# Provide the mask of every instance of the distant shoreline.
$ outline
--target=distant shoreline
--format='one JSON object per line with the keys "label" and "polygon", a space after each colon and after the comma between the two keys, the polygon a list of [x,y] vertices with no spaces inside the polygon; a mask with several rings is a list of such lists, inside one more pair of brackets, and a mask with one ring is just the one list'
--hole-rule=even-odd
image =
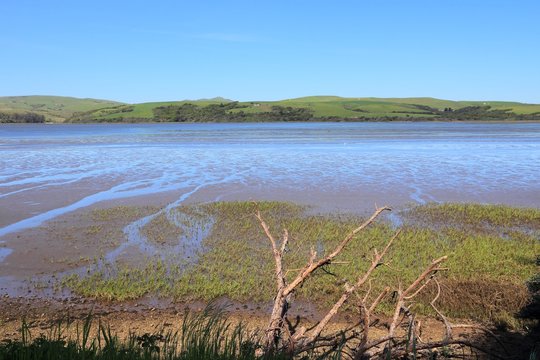
{"label": "distant shoreline", "polygon": [[7,122],[48,122],[61,123],[65,122],[92,123],[110,122],[115,123],[178,122],[194,123],[205,122],[343,122],[434,121],[540,121],[540,104],[528,104],[516,102],[494,101],[457,101],[429,98],[345,98],[334,96],[315,96],[275,101],[250,101],[240,102],[222,98],[139,103],[133,104],[119,103],[114,101],[51,96],[17,96],[13,97],[0,97],[0,123]]}
{"label": "distant shoreline", "polygon": [[422,120],[416,120],[401,119],[397,120],[362,120],[356,121],[352,120],[334,121],[295,121],[289,122],[283,121],[261,122],[220,122],[216,121],[196,122],[162,122],[158,121],[108,122],[77,122],[79,123],[61,122],[25,123],[4,123],[0,122],[0,126],[11,125],[23,126],[28,125],[114,125],[126,125],[146,124],[150,125],[177,124],[236,124],[234,125],[243,124],[302,124],[311,123],[315,124],[328,123],[410,123],[445,123],[498,124],[529,124],[540,123],[540,119],[528,120],[450,120],[444,119]]}
{"label": "distant shoreline", "polygon": [[[360,120],[356,121],[352,120],[334,121],[301,121],[287,122],[283,121],[263,122],[218,122],[214,121],[200,122],[164,122],[154,121],[120,122],[92,122],[70,123],[61,123],[51,122],[39,123],[44,125],[117,125],[148,124],[230,124],[292,124],[296,123],[300,124],[311,123],[391,123],[462,123],[503,124],[517,124],[540,123],[540,119],[530,120],[444,120],[440,119],[426,120],[416,120],[400,119],[398,120]],[[0,123],[0,125],[34,125],[38,123]]]}

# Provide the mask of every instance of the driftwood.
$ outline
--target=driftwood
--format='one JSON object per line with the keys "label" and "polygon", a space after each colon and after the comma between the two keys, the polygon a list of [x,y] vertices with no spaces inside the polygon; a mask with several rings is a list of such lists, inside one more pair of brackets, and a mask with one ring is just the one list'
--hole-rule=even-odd
{"label": "driftwood", "polygon": [[[386,334],[372,339],[370,330],[375,325],[372,316],[377,307],[390,293],[390,288],[386,288],[370,303],[368,298],[371,288],[370,276],[382,264],[382,260],[395,240],[399,237],[399,230],[389,239],[382,251],[374,249],[370,265],[366,271],[358,276],[354,284],[345,284],[345,288],[341,296],[320,321],[308,328],[304,326],[292,326],[287,316],[294,292],[318,269],[333,263],[335,259],[359,233],[375,221],[378,216],[385,211],[391,211],[388,207],[378,208],[366,221],[352,231],[327,255],[317,260],[318,253],[312,248],[307,262],[290,281],[287,280],[283,262],[283,257],[289,241],[289,233],[285,228],[281,240],[276,239],[259,211],[255,215],[271,245],[275,263],[276,293],[270,318],[265,335],[265,354],[284,353],[292,356],[318,350],[319,354],[331,353],[339,349],[345,357],[357,360],[384,357],[404,356],[413,352],[417,354],[454,344],[474,348],[476,347],[463,339],[454,339],[452,329],[467,326],[451,324],[435,305],[440,295],[440,286],[435,274],[444,269],[440,265],[448,258],[445,256],[433,260],[417,278],[406,287],[399,285],[397,290],[393,292],[395,300],[395,308]],[[437,293],[430,304],[445,326],[446,334],[443,340],[435,342],[422,342],[420,337],[421,325],[409,309],[413,299],[432,282],[437,286]],[[350,301],[352,296],[355,301],[360,313],[358,321],[352,326],[333,332],[328,331],[328,324],[344,304]],[[367,283],[369,289],[362,298],[357,291]],[[398,328],[404,324],[407,328],[406,335],[398,334]],[[494,358],[500,357],[496,354],[489,354]]]}

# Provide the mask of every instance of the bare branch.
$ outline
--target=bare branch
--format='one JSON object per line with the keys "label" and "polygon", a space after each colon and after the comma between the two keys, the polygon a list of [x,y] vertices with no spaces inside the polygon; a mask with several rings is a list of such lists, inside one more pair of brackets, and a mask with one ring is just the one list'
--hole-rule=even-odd
{"label": "bare branch", "polygon": [[390,287],[386,287],[373,302],[369,309],[370,314],[372,312],[373,312],[376,307],[389,292],[390,291]]}
{"label": "bare branch", "polygon": [[[382,212],[391,209],[385,207],[379,208],[363,223],[345,236],[328,255],[319,254],[311,247],[308,262],[300,269],[284,270],[283,257],[289,242],[289,233],[285,228],[280,242],[274,236],[258,210],[255,215],[271,245],[275,261],[276,291],[272,312],[266,333],[265,353],[270,354],[276,351],[285,353],[292,356],[314,351],[322,357],[338,350],[352,359],[363,359],[382,355],[392,347],[392,356],[406,355],[412,351],[425,351],[449,345],[465,346],[485,352],[485,350],[463,339],[453,339],[452,330],[463,325],[453,325],[435,305],[441,295],[441,287],[435,276],[438,271],[447,270],[439,265],[448,258],[444,256],[434,260],[405,288],[400,285],[392,298],[395,302],[394,312],[386,335],[371,339],[375,333],[372,329],[377,325],[378,319],[372,320],[375,309],[391,291],[388,286],[369,304],[368,302],[372,296],[372,286],[371,277],[374,271],[380,266],[390,247],[401,232],[396,232],[389,240],[382,251],[373,248],[370,266],[356,280],[352,285],[346,284],[342,294],[320,321],[307,329],[298,317],[294,324],[289,321],[287,314],[295,291],[319,268],[331,274],[325,265],[334,264],[344,264],[334,260],[354,238],[357,234],[371,224]],[[440,341],[423,342],[420,338],[421,322],[416,320],[415,314],[410,310],[411,302],[417,296],[432,282],[436,284],[437,292],[430,304],[444,324],[446,329],[445,338]],[[327,332],[328,324],[352,295],[356,295],[361,316],[356,322],[337,331]],[[408,337],[398,333],[397,329],[404,321],[408,317]],[[292,271],[297,272],[292,281],[287,282],[286,274]],[[363,293],[357,293],[367,282],[370,287]],[[502,358],[497,355],[492,358]]]}
{"label": "bare branch", "polygon": [[360,306],[360,310],[362,319],[362,326],[363,330],[362,332],[360,341],[357,347],[357,352],[363,353],[369,338],[370,320],[370,314],[371,316],[370,310],[366,308],[363,302]]}
{"label": "bare branch", "polygon": [[424,271],[404,292],[404,296],[406,296],[412,291],[429,275],[434,272],[441,270],[438,266],[441,262],[445,261],[448,257],[447,256],[443,256],[433,261]]}
{"label": "bare branch", "polygon": [[309,262],[293,281],[286,287],[284,294],[288,294],[295,290],[298,286],[302,284],[306,279],[312,273],[320,267],[331,262],[345,247],[354,237],[357,233],[361,231],[371,224],[382,212],[388,210],[388,211],[392,210],[388,207],[383,207],[376,210],[371,217],[367,220],[361,225],[349,233],[342,241],[334,250],[334,251],[325,257],[316,262],[315,263],[315,258],[311,257]]}
{"label": "bare branch", "polygon": [[372,273],[378,266],[381,260],[388,250],[393,242],[401,232],[399,230],[388,242],[384,249],[379,255],[377,252],[370,266],[366,272],[358,278],[356,284],[347,288],[340,298],[334,305],[331,309],[320,321],[307,337],[307,341],[309,342],[313,341],[317,338],[328,323],[348,299],[353,292],[364,284],[369,278]]}
{"label": "bare branch", "polygon": [[[474,349],[483,353],[494,359],[507,359],[507,357],[500,355],[487,349],[481,347],[469,341],[462,339],[457,339],[449,342],[443,341],[432,342],[425,344],[417,344],[416,349],[418,351],[434,349],[439,348],[450,345],[459,345]],[[392,353],[392,356],[399,357],[407,354],[408,352],[405,350],[397,350]]]}
{"label": "bare branch", "polygon": [[437,291],[436,295],[430,303],[431,306],[444,323],[445,327],[445,339],[448,343],[452,338],[452,326],[447,319],[442,313],[435,305],[435,303],[438,299],[440,295],[441,291],[440,285],[438,281],[435,279],[434,281],[437,286]]}
{"label": "bare branch", "polygon": [[422,284],[413,294],[404,297],[405,300],[409,300],[417,296],[430,282],[433,278],[430,278]]}
{"label": "bare branch", "polygon": [[284,253],[287,246],[289,239],[288,229],[284,229],[283,238],[280,251],[281,256],[283,256]]}
{"label": "bare branch", "polygon": [[400,288],[398,291],[398,297],[395,308],[391,324],[389,328],[389,335],[391,338],[394,336],[395,330],[400,323],[399,316],[405,306],[405,299],[411,299],[410,293],[414,291],[413,295],[414,294],[418,294],[420,292],[416,290],[419,286],[421,290],[423,288],[422,283],[427,277],[436,272],[440,270],[439,264],[447,259],[447,256],[443,256],[433,261],[411,284],[407,289],[403,291]]}
{"label": "bare branch", "polygon": [[365,295],[361,301],[361,303],[362,305],[366,303],[369,296],[371,292],[372,287],[372,283],[371,278],[368,283],[368,290],[367,290]]}
{"label": "bare branch", "polygon": [[[284,323],[286,313],[288,309],[288,305],[287,296],[282,295],[286,285],[286,280],[283,271],[283,258],[282,260],[283,251],[278,250],[277,243],[268,226],[262,217],[259,211],[257,209],[256,216],[272,246],[275,263],[275,271],[277,292],[272,311],[269,324],[267,328],[266,339],[267,347],[269,351],[272,351],[279,339]],[[288,241],[288,233],[285,229],[284,233],[284,237],[281,248],[284,249]]]}
{"label": "bare branch", "polygon": [[260,212],[258,209],[255,215],[259,221],[261,226],[263,229],[267,237],[270,241],[271,242],[272,248],[275,254],[278,253],[278,249],[276,240],[275,239],[271,233],[269,228],[268,226],[262,217]]}

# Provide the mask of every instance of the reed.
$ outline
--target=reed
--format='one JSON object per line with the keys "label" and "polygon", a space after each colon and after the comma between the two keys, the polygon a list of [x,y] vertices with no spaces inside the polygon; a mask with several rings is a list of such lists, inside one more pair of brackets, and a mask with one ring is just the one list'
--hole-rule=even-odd
{"label": "reed", "polygon": [[[23,319],[20,331],[20,341],[4,341],[0,343],[0,360],[138,360],[247,360],[256,359],[260,348],[258,333],[248,330],[243,323],[232,324],[224,311],[210,305],[200,313],[185,313],[178,330],[174,331],[138,335],[132,332],[127,339],[120,339],[107,324],[95,321],[89,314],[84,321],[76,324],[76,328],[72,329],[73,323],[66,321],[60,321],[50,329],[48,334],[33,338],[29,325]],[[277,354],[265,357],[266,360],[286,359],[282,356]]]}

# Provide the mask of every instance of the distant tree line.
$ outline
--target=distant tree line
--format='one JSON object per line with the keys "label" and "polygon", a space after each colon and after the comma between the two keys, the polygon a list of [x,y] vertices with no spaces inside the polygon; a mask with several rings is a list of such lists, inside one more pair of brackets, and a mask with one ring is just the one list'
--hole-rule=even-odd
{"label": "distant tree line", "polygon": [[454,120],[469,121],[477,121],[482,120],[486,121],[509,120],[540,120],[540,113],[524,114],[518,114],[511,112],[511,109],[492,109],[490,105],[478,106],[469,106],[458,109],[454,109],[447,107],[441,110],[421,105],[412,105],[419,111],[402,112],[398,112],[402,114],[416,114],[433,115],[432,119],[450,121]]}
{"label": "distant tree line", "polygon": [[201,122],[307,122],[311,121],[326,122],[407,121],[427,121],[431,120],[450,121],[477,121],[516,120],[540,120],[540,113],[526,114],[515,114],[508,109],[494,110],[489,106],[471,106],[458,109],[446,108],[442,110],[422,105],[411,105],[411,111],[394,111],[395,115],[385,116],[375,116],[361,109],[348,109],[358,112],[358,117],[323,116],[315,116],[312,110],[308,108],[284,106],[272,106],[269,110],[256,112],[249,105],[236,102],[227,102],[202,106],[194,103],[185,103],[178,105],[161,106],[153,108],[153,118],[142,118],[130,115],[134,108],[130,105],[94,110],[88,112],[75,114],[68,122]]}
{"label": "distant tree line", "polygon": [[470,106],[454,110],[451,108],[447,108],[442,112],[439,111],[437,115],[446,120],[535,120],[540,119],[540,113],[526,114],[515,114],[509,109],[498,109],[492,110],[491,107],[486,105],[487,106]]}
{"label": "distant tree line", "polygon": [[96,109],[84,112],[76,112],[68,119],[64,122],[77,123],[102,122],[112,122],[116,123],[121,122],[140,122],[151,121],[151,119],[137,118],[128,117],[123,115],[129,113],[133,111],[134,107],[133,105],[123,105],[119,106],[115,106]]}
{"label": "distant tree line", "polygon": [[314,120],[313,113],[310,109],[303,108],[272,106],[270,111],[262,112],[245,112],[241,109],[247,108],[247,105],[241,105],[236,102],[213,104],[202,107],[188,103],[177,105],[164,106],[153,109],[154,120],[158,121],[177,122],[278,122],[303,121]]}
{"label": "distant tree line", "polygon": [[30,112],[22,113],[14,113],[0,112],[0,123],[45,123],[45,117],[46,116]]}

